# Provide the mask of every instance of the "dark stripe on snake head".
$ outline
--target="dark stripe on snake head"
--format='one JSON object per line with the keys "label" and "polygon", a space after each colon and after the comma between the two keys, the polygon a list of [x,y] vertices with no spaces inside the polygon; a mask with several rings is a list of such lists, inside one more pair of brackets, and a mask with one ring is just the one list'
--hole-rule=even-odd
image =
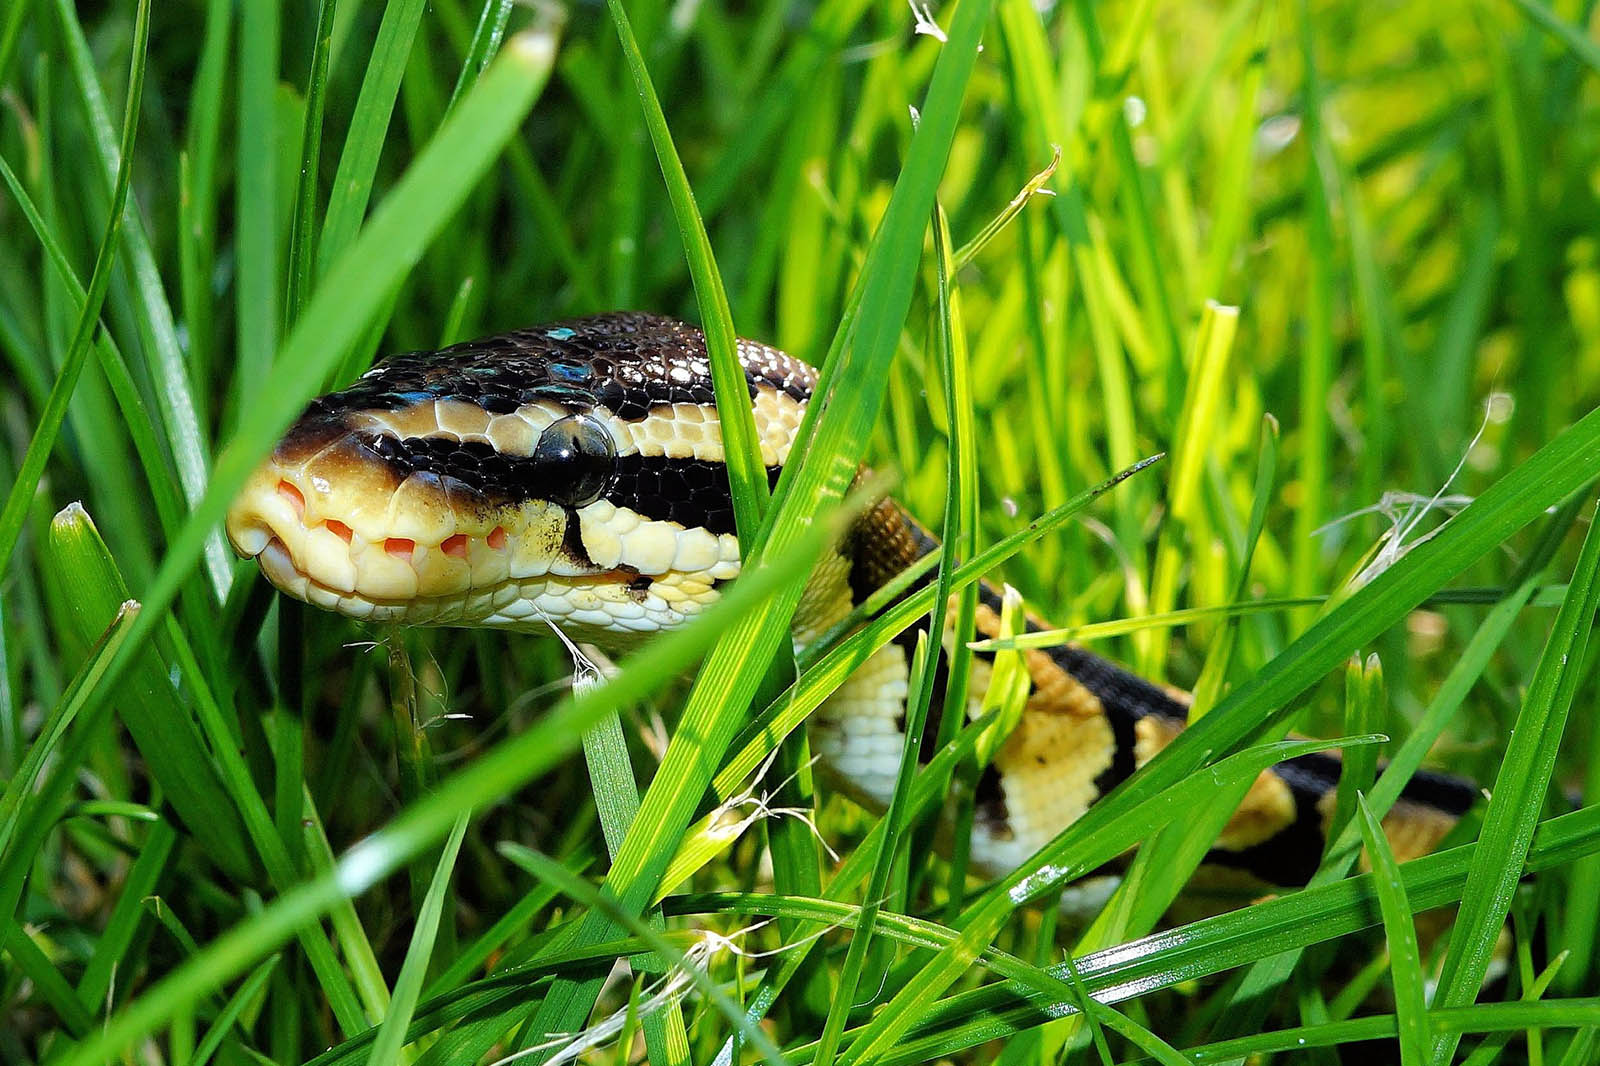
{"label": "dark stripe on snake head", "polygon": [[[364,435],[363,443],[401,478],[417,471],[448,479],[466,490],[472,500],[483,506],[514,506],[533,499],[569,503],[569,488],[538,457],[503,454],[487,443],[438,437],[396,438],[379,434]],[[609,475],[601,483],[597,497],[652,520],[675,522],[687,528],[703,527],[715,534],[736,532],[727,468],[722,462],[634,453],[613,457]],[[769,484],[775,485],[781,467],[768,467]]]}

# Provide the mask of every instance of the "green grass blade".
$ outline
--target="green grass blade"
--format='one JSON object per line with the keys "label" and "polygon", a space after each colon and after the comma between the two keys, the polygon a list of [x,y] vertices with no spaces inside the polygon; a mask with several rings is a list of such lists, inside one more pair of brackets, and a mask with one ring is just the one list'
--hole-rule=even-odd
{"label": "green grass blade", "polygon": [[337,168],[318,249],[318,276],[330,275],[341,254],[355,240],[365,218],[380,155],[408,59],[426,4],[421,0],[391,0],[385,5],[383,18],[371,54]]}
{"label": "green grass blade", "polygon": [[[825,505],[842,496],[854,475],[881,402],[882,391],[867,384],[883,382],[909,306],[927,220],[955,127],[958,110],[977,52],[977,39],[988,14],[987,0],[964,0],[953,17],[948,44],[942,49],[907,158],[863,270],[859,316],[840,326],[839,336],[848,340],[825,368],[777,490],[743,577],[785,557]],[[717,646],[699,674],[679,724],[679,742],[672,744],[642,803],[639,823],[651,826],[651,839],[634,830],[619,852],[607,884],[621,907],[632,914],[642,909],[653,894],[702,795],[773,652],[788,638],[787,625],[801,591],[798,581],[785,588],[783,595],[739,623]],[[572,1030],[589,1015],[599,984],[556,983],[532,1026],[538,1032]],[[603,917],[593,916],[582,926],[580,944],[606,938],[615,927]]]}
{"label": "green grass blade", "polygon": [[[141,347],[146,351],[145,372],[158,385],[152,390],[184,498],[193,506],[203,495],[210,463],[210,447],[204,435],[177,332],[151,242],[137,210],[125,213],[123,240],[137,298],[135,305]],[[91,137],[108,189],[114,190],[122,163],[102,92],[94,72],[92,54],[70,0],[57,0],[56,10],[76,88],[89,117]],[[205,573],[220,600],[231,581],[232,565],[219,533],[213,533],[205,547]]]}
{"label": "green grass blade", "polygon": [[0,511],[0,571],[7,569],[26,519],[26,513],[66,415],[68,403],[89,356],[92,339],[111,280],[111,267],[123,230],[123,212],[128,198],[144,77],[149,28],[149,0],[141,0],[136,21],[132,68],[119,148],[109,215],[96,255],[87,291],[64,363],[27,448],[16,479]]}
{"label": "green grass blade", "polygon": [[312,289],[315,255],[315,220],[319,182],[322,134],[325,114],[329,59],[338,0],[321,0],[306,98],[306,111],[300,156],[300,180],[297,184],[291,217],[284,319],[285,328],[292,328],[306,294]]}
{"label": "green grass blade", "polygon": [[758,529],[768,498],[766,465],[759,447],[749,389],[739,358],[731,308],[689,180],[675,146],[663,110],[621,0],[608,0],[608,7],[644,110],[645,122],[663,174],[694,283],[713,376],[721,434],[741,545],[749,546]]}
{"label": "green grass blade", "polygon": [[[256,396],[266,380],[278,348],[282,323],[277,201],[280,187],[290,187],[289,175],[280,175],[278,87],[283,14],[279,5],[256,3],[242,6],[239,29],[238,124],[235,165],[235,256],[237,260],[236,368],[240,396]],[[236,419],[244,416],[243,408],[234,414]]]}
{"label": "green grass blade", "polygon": [[447,106],[447,112],[453,109],[456,103],[477,81],[499,50],[515,0],[484,0],[483,7],[465,60]]}
{"label": "green grass blade", "polygon": [[[188,702],[170,680],[171,667],[149,648],[137,660],[119,686],[117,712],[147,766],[148,773],[182,823],[220,867],[234,877],[249,878],[255,866],[244,847],[244,829],[234,811],[216,801],[223,790],[205,744],[188,712]],[[75,503],[60,511],[51,522],[45,561],[71,607],[63,628],[83,646],[89,646],[118,615],[130,596],[125,582],[90,515]]]}
{"label": "green grass blade", "polygon": [[1397,863],[1378,818],[1367,804],[1364,795],[1358,793],[1356,799],[1362,836],[1373,865],[1373,874],[1385,930],[1395,997],[1401,1061],[1404,1066],[1420,1066],[1426,1061],[1429,1050],[1428,1020],[1422,969],[1414,920]]}
{"label": "green grass blade", "polygon": [[1600,72],[1600,44],[1554,12],[1551,8],[1537,0],[1513,0],[1514,4],[1534,23],[1557,39],[1578,58],[1593,70]]}
{"label": "green grass blade", "polygon": [[379,1066],[398,1061],[409,1025],[425,980],[455,864],[470,818],[464,812],[457,818],[446,841],[431,883],[418,913],[416,923],[400,973],[395,983],[392,1002],[380,1025],[368,1059],[369,1066]]}
{"label": "green grass blade", "polygon": [[187,1066],[206,1066],[221,1047],[222,1043],[234,1030],[244,1012],[256,1002],[268,980],[278,965],[278,957],[271,957],[255,969],[229,998],[187,1061]]}
{"label": "green grass blade", "polygon": [[[1582,666],[1600,596],[1600,536],[1592,522],[1563,603],[1558,613],[1509,742],[1491,797],[1480,836],[1479,860],[1474,864],[1446,953],[1434,1001],[1436,1007],[1462,1006],[1474,1000],[1492,959],[1495,944],[1521,874],[1521,859],[1527,853],[1549,785],[1561,736],[1584,673]],[[1449,1062],[1458,1041],[1447,1035],[1434,1046],[1434,1062]]]}

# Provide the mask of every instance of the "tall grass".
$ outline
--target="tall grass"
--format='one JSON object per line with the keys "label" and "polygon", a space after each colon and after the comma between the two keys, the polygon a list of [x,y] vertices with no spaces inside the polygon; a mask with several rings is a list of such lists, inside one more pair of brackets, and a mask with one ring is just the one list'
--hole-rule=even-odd
{"label": "tall grass", "polygon": [[[1184,4],[953,0],[940,9],[860,2],[525,7],[500,0],[274,3],[13,0],[0,13],[0,564],[0,1062],[459,1063],[557,1055],[649,1062],[1237,1062],[1252,1056],[1589,1063],[1600,1026],[1600,733],[1592,716],[1600,377],[1600,49],[1591,0],[1476,0],[1464,7],[1272,0]],[[704,321],[722,370],[734,330],[822,365],[823,395],[771,500],[753,467],[735,471],[748,574],[704,623],[626,656],[610,684],[569,693],[572,664],[557,642],[514,633],[373,631],[284,603],[224,550],[215,523],[247,471],[307,399],[391,352],[618,306]],[[1020,591],[1071,638],[1200,693],[1186,736],[1011,877],[986,885],[962,865],[978,765],[1011,707],[965,725],[946,715],[931,763],[905,762],[896,804],[880,818],[815,783],[801,722],[871,651],[929,616],[968,626],[980,573]],[[1347,738],[1335,841],[1310,887],[1254,906],[1193,867],[1256,769],[1303,748],[1289,733]],[[794,658],[787,623],[816,554],[862,501],[848,491],[862,459],[950,545],[929,588]],[[1489,800],[1436,856],[1397,865],[1373,829],[1425,762],[1493,785]],[[1124,884],[1095,915],[1060,915],[1060,889],[1136,847]],[[909,725],[939,693],[925,658]],[[962,701],[964,650],[942,696]],[[1171,460],[1104,484],[1156,451]]]}

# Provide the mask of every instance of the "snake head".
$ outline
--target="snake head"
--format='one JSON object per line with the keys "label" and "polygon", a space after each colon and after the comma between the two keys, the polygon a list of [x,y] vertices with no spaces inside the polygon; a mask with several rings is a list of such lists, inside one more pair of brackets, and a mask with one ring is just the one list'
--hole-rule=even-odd
{"label": "snake head", "polygon": [[[256,558],[269,581],[291,596],[358,618],[406,623],[534,628],[551,621],[575,636],[604,644],[680,624],[717,598],[717,587],[740,569],[730,495],[703,342],[690,326],[645,316],[605,316],[387,360],[348,388],[313,401],[252,475],[227,516],[227,533],[238,554]],[[803,400],[757,382],[751,387],[770,471],[774,477],[803,410]]]}

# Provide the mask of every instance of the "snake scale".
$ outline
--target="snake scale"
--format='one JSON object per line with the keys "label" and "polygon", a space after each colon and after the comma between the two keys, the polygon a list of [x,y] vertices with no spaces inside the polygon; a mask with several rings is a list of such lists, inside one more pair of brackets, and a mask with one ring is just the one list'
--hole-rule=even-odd
{"label": "snake scale", "polygon": [[[313,401],[247,483],[227,516],[228,537],[283,592],[319,606],[372,622],[540,630],[553,623],[573,639],[616,650],[693,620],[741,570],[733,507],[704,337],[698,329],[668,318],[624,312],[579,319],[386,359],[348,388]],[[1187,699],[1078,646],[1026,652],[1030,689],[1024,712],[980,778],[971,843],[972,867],[994,877],[1019,865],[1171,740],[1186,721]],[[1264,770],[1213,846],[1208,861],[1284,887],[1305,882],[1319,863],[1338,778],[1338,759],[1313,753]],[[869,806],[883,808],[890,800],[902,746],[912,634],[875,652],[819,709],[810,723],[812,745],[835,786]],[[792,626],[797,645],[809,643],[937,542],[898,505],[886,498],[866,511],[812,575]],[[766,471],[774,482],[789,454],[817,376],[811,367],[769,346],[739,342]],[[1468,782],[1426,772],[1416,775],[1383,823],[1397,856],[1403,860],[1431,851],[1479,795]],[[998,631],[1000,596],[985,585],[978,614],[980,635]],[[979,653],[974,662],[969,713],[981,705],[991,658]]]}

